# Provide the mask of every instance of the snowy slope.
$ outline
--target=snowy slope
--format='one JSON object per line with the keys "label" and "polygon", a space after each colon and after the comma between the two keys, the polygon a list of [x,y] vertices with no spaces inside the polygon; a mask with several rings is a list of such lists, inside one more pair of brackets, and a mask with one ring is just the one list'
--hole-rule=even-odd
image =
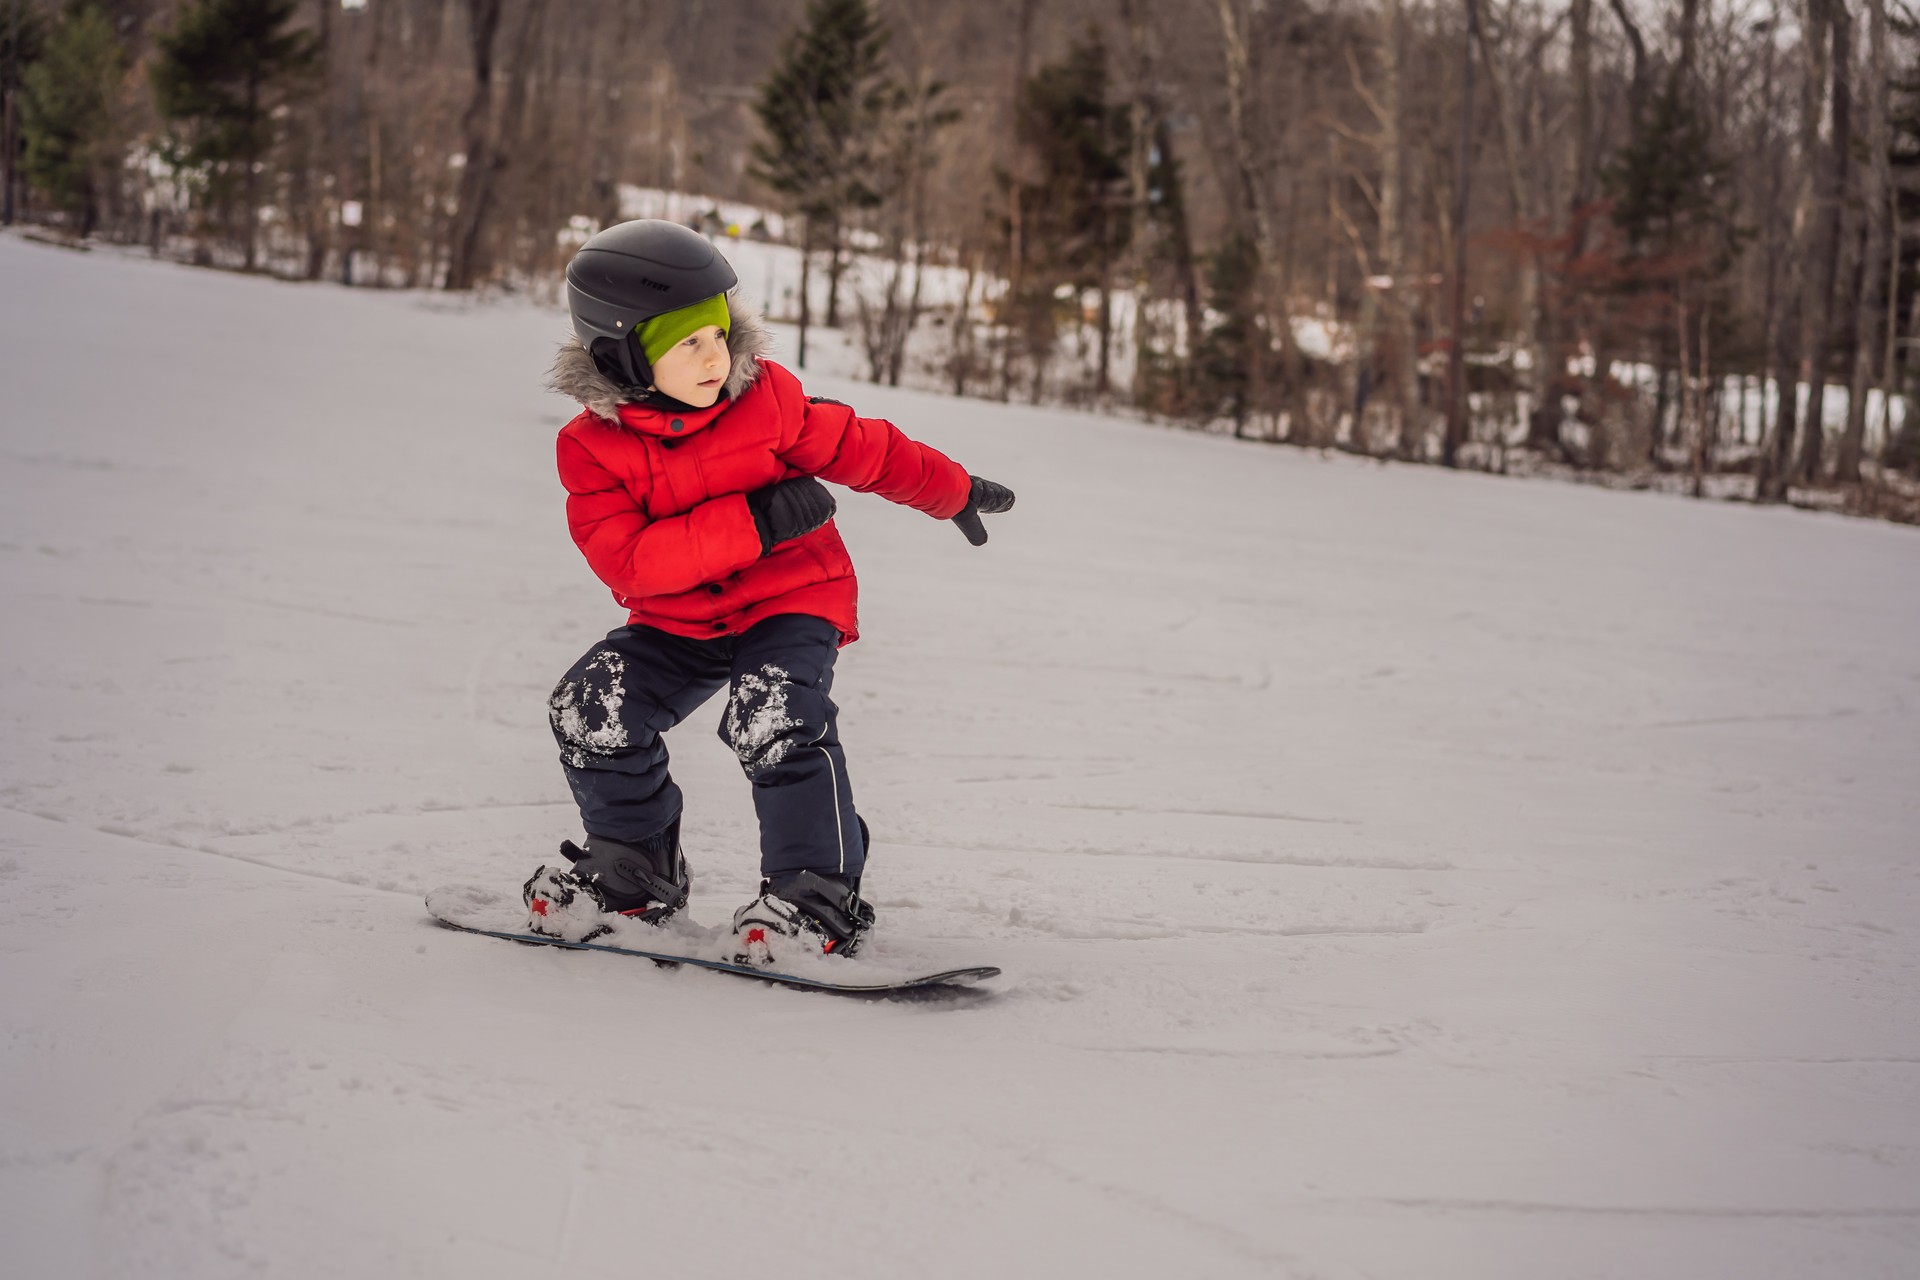
{"label": "snowy slope", "polygon": [[[526,950],[428,927],[420,894],[450,880],[513,886],[576,829],[544,721],[544,694],[581,650],[622,618],[566,539],[550,438],[572,408],[539,388],[564,318],[525,307],[280,284],[0,239],[0,908],[0,1274],[26,1276],[708,1276],[762,1266],[788,1276],[1895,1277],[1920,1270],[1920,795],[1920,531],[1808,515],[1338,461],[1060,413],[953,400],[810,376],[810,388],[891,418],[1021,495],[979,551],[949,525],[848,493],[840,521],[863,573],[863,640],[843,653],[836,690],[860,804],[877,836],[869,884],[892,942],[1006,967],[996,1000],[960,1010],[849,1003],[603,957]],[[713,707],[672,736],[699,919],[720,920],[753,885],[751,810]]]}

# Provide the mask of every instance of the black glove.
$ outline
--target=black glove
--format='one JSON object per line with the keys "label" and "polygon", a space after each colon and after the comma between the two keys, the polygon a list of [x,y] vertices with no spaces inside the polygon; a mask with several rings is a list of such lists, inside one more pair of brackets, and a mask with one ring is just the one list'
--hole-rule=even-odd
{"label": "black glove", "polygon": [[967,506],[952,519],[974,546],[984,545],[989,538],[980,517],[980,513],[1000,513],[1012,509],[1016,497],[1010,489],[977,476],[970,476],[971,488]]}
{"label": "black glove", "polygon": [[832,494],[817,480],[807,475],[766,486],[745,495],[761,540],[763,555],[771,551],[774,545],[794,539],[821,527],[835,514],[836,504]]}

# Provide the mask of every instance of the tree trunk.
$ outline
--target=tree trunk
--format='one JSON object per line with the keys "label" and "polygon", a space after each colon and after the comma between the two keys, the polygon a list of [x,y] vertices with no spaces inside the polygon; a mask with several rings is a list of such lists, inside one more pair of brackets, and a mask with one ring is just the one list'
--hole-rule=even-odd
{"label": "tree trunk", "polygon": [[1382,10],[1386,25],[1381,48],[1381,145],[1382,175],[1379,196],[1380,258],[1389,280],[1381,302],[1384,313],[1386,380],[1396,435],[1396,449],[1400,457],[1412,457],[1421,435],[1416,343],[1413,311],[1416,293],[1410,278],[1406,223],[1407,169],[1404,140],[1404,62],[1405,18],[1403,0],[1388,0]]}
{"label": "tree trunk", "polygon": [[839,328],[838,305],[840,279],[845,266],[842,252],[844,232],[840,213],[836,210],[829,223],[828,263],[829,291],[825,324],[827,328]]}
{"label": "tree trunk", "polygon": [[8,61],[0,87],[4,92],[4,104],[0,106],[0,175],[0,225],[12,226],[16,217],[16,166],[18,147],[18,114],[19,80],[18,49],[20,38],[20,22],[23,0],[9,0],[9,20]]}
{"label": "tree trunk", "polygon": [[[1669,437],[1667,422],[1670,407],[1674,400],[1672,385],[1674,371],[1664,336],[1657,337],[1655,403],[1649,425],[1646,463],[1655,470],[1665,470],[1663,451]],[[1680,374],[1681,384],[1679,395],[1683,408],[1685,392],[1685,349],[1681,353]],[[1684,306],[1680,310],[1679,324],[1684,326]]]}
{"label": "tree trunk", "polygon": [[1251,226],[1254,237],[1254,322],[1249,326],[1246,353],[1247,393],[1257,414],[1267,405],[1267,379],[1275,342],[1279,342],[1293,433],[1311,429],[1300,359],[1286,297],[1286,260],[1275,229],[1265,174],[1265,155],[1274,152],[1284,161],[1288,147],[1270,148],[1254,138],[1254,72],[1248,39],[1234,0],[1218,0],[1219,28],[1227,81],[1227,113],[1240,206],[1234,225]]}
{"label": "tree trunk", "polygon": [[1872,329],[1878,314],[1877,301],[1878,270],[1875,222],[1877,212],[1869,199],[1864,205],[1856,234],[1852,234],[1852,268],[1846,297],[1852,302],[1842,322],[1838,344],[1843,352],[1851,352],[1847,392],[1846,417],[1835,454],[1835,482],[1842,484],[1857,483],[1867,414],[1866,407],[1877,343]]}
{"label": "tree trunk", "polygon": [[1900,208],[1900,192],[1889,176],[1885,193],[1886,205],[1884,211],[1888,228],[1888,273],[1885,286],[1884,339],[1881,382],[1882,390],[1880,447],[1883,451],[1892,440],[1892,409],[1896,392],[1901,389],[1898,364],[1899,314],[1899,283],[1903,238],[1903,229]]}
{"label": "tree trunk", "polygon": [[935,128],[935,89],[928,72],[923,69],[916,98],[916,114],[906,169],[908,185],[904,227],[905,239],[911,247],[913,280],[896,340],[893,345],[886,372],[888,385],[898,386],[903,372],[906,347],[915,329],[922,310],[928,236],[927,219],[927,177]]}
{"label": "tree trunk", "polygon": [[617,91],[625,65],[625,57],[633,42],[633,21],[641,7],[635,4],[618,4],[617,24],[610,43],[596,42],[596,52],[606,57],[606,86],[599,90],[602,112],[598,130],[594,139],[592,191],[597,220],[602,227],[614,225],[621,215],[618,177],[627,153],[628,130],[622,127],[622,114],[632,110],[631,104]]}
{"label": "tree trunk", "polygon": [[[1574,266],[1586,252],[1598,171],[1599,139],[1595,120],[1593,0],[1572,0],[1569,7],[1570,61],[1574,147],[1572,185],[1567,204],[1568,226],[1565,251],[1559,265],[1563,279],[1571,278]],[[1555,346],[1550,362],[1558,372],[1585,338],[1591,338],[1592,373],[1571,387],[1580,393],[1580,413],[1591,429],[1599,420],[1607,391],[1608,364],[1599,338],[1570,298],[1563,303],[1553,335]],[[1558,429],[1559,405],[1552,405],[1553,423],[1539,423],[1532,433],[1536,442],[1550,445],[1565,453]]]}
{"label": "tree trunk", "polygon": [[1833,328],[1834,290],[1838,274],[1843,225],[1842,203],[1845,198],[1851,158],[1851,18],[1843,0],[1823,0],[1828,5],[1831,36],[1830,84],[1831,92],[1832,140],[1823,170],[1819,225],[1820,266],[1816,274],[1808,359],[1812,362],[1807,411],[1795,473],[1806,484],[1819,481],[1825,437],[1823,405]]}
{"label": "tree trunk", "polygon": [[1176,179],[1167,201],[1168,231],[1178,294],[1183,309],[1185,350],[1190,356],[1204,323],[1197,267],[1189,223],[1185,211],[1184,182],[1174,161],[1172,137],[1166,116],[1163,112],[1155,121],[1155,144],[1169,173]]}
{"label": "tree trunk", "polygon": [[1098,220],[1096,269],[1097,277],[1096,285],[1099,299],[1097,309],[1097,358],[1094,397],[1096,405],[1103,410],[1108,407],[1111,363],[1112,313],[1111,296],[1117,253],[1113,241],[1113,219],[1110,212],[1103,210]]}
{"label": "tree trunk", "polygon": [[974,335],[971,309],[980,268],[979,254],[970,252],[967,257],[967,266],[962,295],[954,317],[954,326],[951,334],[948,366],[952,393],[957,397],[965,397],[973,370],[974,348]]}
{"label": "tree trunk", "polygon": [[1462,39],[1463,82],[1457,176],[1458,185],[1450,333],[1448,392],[1449,398],[1447,427],[1443,445],[1443,465],[1456,467],[1458,451],[1468,438],[1468,396],[1465,374],[1465,303],[1468,235],[1467,222],[1470,207],[1474,76],[1473,39],[1478,25],[1476,0],[1466,0],[1468,30]]}
{"label": "tree trunk", "polygon": [[[1766,265],[1762,323],[1762,361],[1758,409],[1761,422],[1757,468],[1770,466],[1772,437],[1767,412],[1769,387],[1778,397],[1781,383],[1780,348],[1778,325],[1781,255],[1778,244],[1779,200],[1783,179],[1782,148],[1773,145],[1773,121],[1777,115],[1773,92],[1774,54],[1774,33],[1778,27],[1778,0],[1771,10],[1763,72],[1761,150],[1766,159],[1767,180],[1766,201],[1762,219],[1761,245]],[[1746,418],[1743,411],[1741,422],[1741,444],[1746,443]]]}
{"label": "tree trunk", "polygon": [[887,371],[887,384],[898,388],[903,370],[905,349],[922,309],[922,288],[925,271],[925,243],[923,235],[916,233],[913,239],[913,281],[906,307],[906,311],[899,339],[894,345]]}
{"label": "tree trunk", "polygon": [[1011,399],[1013,328],[1012,315],[1020,308],[1025,281],[1025,233],[1022,194],[1026,167],[1019,145],[1019,104],[1030,72],[1033,28],[1041,0],[1019,0],[1015,28],[1015,53],[1011,91],[1006,99],[1004,136],[1012,149],[1009,165],[1012,181],[1007,184],[1008,252],[1007,285],[997,326],[999,332],[996,353],[998,398],[1005,402]]}
{"label": "tree trunk", "polygon": [[471,289],[478,282],[480,241],[494,186],[492,103],[495,46],[504,0],[466,0],[474,83],[461,126],[465,152],[450,240],[451,253],[445,287],[455,291]]}
{"label": "tree trunk", "polygon": [[805,216],[802,243],[802,267],[799,294],[798,341],[795,366],[804,371],[807,366],[807,342],[811,320],[810,297],[810,282],[814,244],[814,218],[810,214]]}
{"label": "tree trunk", "polygon": [[855,305],[860,317],[862,343],[868,359],[868,379],[877,384],[886,381],[889,370],[898,367],[897,353],[904,349],[905,337],[901,293],[904,277],[908,237],[899,216],[895,216],[888,235],[889,253],[881,304],[877,317],[864,292],[855,293]]}
{"label": "tree trunk", "polygon": [[1110,383],[1112,322],[1111,294],[1115,267],[1115,251],[1111,241],[1111,217],[1103,213],[1100,220],[1100,245],[1097,263],[1098,276],[1097,287],[1099,299],[1097,310],[1098,340],[1095,388],[1095,401],[1102,409],[1106,408]]}
{"label": "tree trunk", "polygon": [[[1866,82],[1866,145],[1871,164],[1862,175],[1862,204],[1866,230],[1855,296],[1853,362],[1846,427],[1840,442],[1836,462],[1836,480],[1843,484],[1858,484],[1865,436],[1868,392],[1872,384],[1879,337],[1875,327],[1881,316],[1882,261],[1888,249],[1888,193],[1891,183],[1887,100],[1889,68],[1885,0],[1867,0],[1869,19],[1869,52]],[[1883,397],[1892,391],[1890,385],[1883,389]]]}
{"label": "tree trunk", "polygon": [[[246,166],[244,182],[246,221],[244,236],[244,270],[252,273],[257,267],[257,240],[259,216],[258,172],[261,158],[250,144],[243,159]],[[249,73],[247,84],[247,100],[246,118],[248,123],[250,143],[259,136],[253,131],[260,117],[258,76]],[[90,199],[88,221],[91,222],[91,203]]]}
{"label": "tree trunk", "polygon": [[1264,404],[1270,333],[1276,324],[1287,325],[1284,310],[1274,306],[1271,283],[1276,246],[1270,210],[1263,187],[1249,118],[1250,68],[1248,47],[1235,0],[1217,0],[1227,87],[1230,140],[1239,197],[1239,225],[1251,227],[1256,256],[1254,294],[1256,314],[1249,323],[1245,354],[1250,402],[1257,407]]}
{"label": "tree trunk", "polygon": [[1151,191],[1151,147],[1155,113],[1148,97],[1152,74],[1152,46],[1147,33],[1142,0],[1121,0],[1121,18],[1127,35],[1130,69],[1127,103],[1129,138],[1127,166],[1128,192],[1128,236],[1124,275],[1133,296],[1133,335],[1135,352],[1132,397],[1137,406],[1142,400],[1143,376],[1151,355],[1151,332],[1147,322],[1151,283],[1148,269],[1152,220]]}
{"label": "tree trunk", "polygon": [[[1519,309],[1526,322],[1533,405],[1527,422],[1528,447],[1557,449],[1558,387],[1564,372],[1564,356],[1556,368],[1551,317],[1542,285],[1542,249],[1531,246],[1520,256],[1517,286]],[[1522,159],[1520,96],[1514,79],[1503,75],[1501,65],[1485,38],[1484,26],[1475,27],[1492,115],[1499,126],[1512,221],[1532,238],[1539,234],[1540,213],[1547,203],[1536,192],[1536,169]],[[1544,37],[1530,50],[1524,66],[1535,66],[1545,43]],[[1537,93],[1528,97],[1537,105]]]}
{"label": "tree trunk", "polygon": [[1642,112],[1649,95],[1651,68],[1644,38],[1623,0],[1608,0],[1628,40],[1631,53],[1631,79],[1628,91],[1629,118],[1628,135],[1637,134]]}
{"label": "tree trunk", "polygon": [[1824,192],[1824,175],[1831,171],[1821,146],[1820,123],[1828,73],[1827,60],[1831,0],[1806,0],[1802,36],[1803,61],[1798,132],[1802,160],[1794,220],[1796,231],[1789,266],[1800,275],[1799,316],[1780,325],[1776,344],[1781,386],[1773,429],[1756,460],[1755,499],[1762,501],[1783,501],[1791,476],[1798,409],[1798,382],[1813,336],[1821,273],[1815,258],[1820,246],[1820,197]]}

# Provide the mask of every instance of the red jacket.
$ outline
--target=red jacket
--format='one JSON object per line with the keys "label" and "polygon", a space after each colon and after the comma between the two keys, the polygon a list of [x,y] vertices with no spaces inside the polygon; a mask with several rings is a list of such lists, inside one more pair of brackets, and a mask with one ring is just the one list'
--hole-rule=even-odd
{"label": "red jacket", "polygon": [[595,573],[629,612],[629,622],[699,639],[738,634],[772,614],[799,613],[820,617],[841,630],[843,646],[857,638],[857,580],[845,546],[833,522],[763,554],[745,493],[802,474],[876,494],[944,520],[962,511],[971,481],[961,466],[883,420],[862,418],[838,402],[809,399],[792,373],[760,358],[770,342],[757,317],[736,301],[729,343],[734,365],[721,400],[707,409],[676,413],[627,402],[576,342],[561,350],[551,385],[580,399],[587,409],[559,431],[557,457],[571,534]]}

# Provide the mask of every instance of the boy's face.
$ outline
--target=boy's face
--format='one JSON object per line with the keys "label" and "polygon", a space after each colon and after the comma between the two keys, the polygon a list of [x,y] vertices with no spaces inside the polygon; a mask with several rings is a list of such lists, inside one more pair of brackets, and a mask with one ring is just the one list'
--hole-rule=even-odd
{"label": "boy's face", "polygon": [[653,362],[654,382],[660,391],[695,408],[709,407],[718,399],[730,371],[731,363],[726,341],[726,331],[715,324],[704,327],[677,343]]}

